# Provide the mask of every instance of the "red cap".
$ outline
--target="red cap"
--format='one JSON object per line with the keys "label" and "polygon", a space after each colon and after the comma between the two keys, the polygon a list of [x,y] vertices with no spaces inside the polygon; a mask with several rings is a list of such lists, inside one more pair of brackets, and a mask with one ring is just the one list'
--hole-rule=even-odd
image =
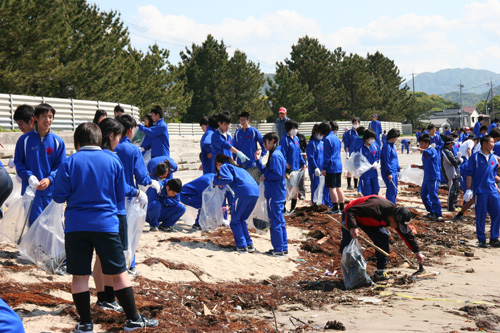
{"label": "red cap", "polygon": [[285,113],[286,115],[287,111],[286,108],[282,107],[279,109],[279,113]]}

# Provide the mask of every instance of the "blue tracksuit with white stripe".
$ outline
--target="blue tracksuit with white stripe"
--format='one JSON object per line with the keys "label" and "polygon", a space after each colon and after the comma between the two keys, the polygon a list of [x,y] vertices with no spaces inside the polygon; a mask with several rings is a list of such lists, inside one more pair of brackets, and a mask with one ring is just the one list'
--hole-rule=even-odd
{"label": "blue tracksuit with white stripe", "polygon": [[380,137],[382,133],[382,129],[381,122],[377,120],[373,121],[373,119],[369,124],[369,128],[371,128],[376,134],[376,139],[375,137],[376,142],[380,147],[381,145]]}
{"label": "blue tracksuit with white stripe", "polygon": [[[382,178],[386,186],[386,199],[396,204],[396,199],[398,191],[397,187],[398,185],[398,173],[400,169],[397,152],[397,148],[395,147],[395,143],[391,143],[386,141],[382,148],[380,157],[381,173]],[[392,181],[387,178],[391,175],[392,177]]]}
{"label": "blue tracksuit with white stripe", "polygon": [[286,223],[284,216],[283,216],[286,197],[286,185],[285,180],[286,164],[286,160],[282,152],[282,146],[277,146],[269,158],[268,166],[264,166],[260,160],[257,161],[257,166],[265,178],[265,195],[267,202],[267,207],[269,218],[271,222],[270,234],[271,238],[271,242],[273,246],[273,250],[276,252],[288,251]]}
{"label": "blue tracksuit with white stripe", "polygon": [[[311,181],[311,195],[313,198],[319,184],[320,179],[321,178],[315,175],[315,171],[317,168],[321,170],[323,163],[324,147],[323,142],[318,140],[313,136],[306,147],[306,151],[309,176]],[[330,207],[332,205],[328,188],[324,187],[323,192],[322,203]]]}
{"label": "blue tracksuit with white stripe", "polygon": [[[363,196],[374,195],[378,195],[380,189],[378,181],[378,173],[377,169],[371,168],[360,176],[359,181],[359,187],[361,192]],[[375,141],[372,145],[368,146],[364,144],[358,149],[362,154],[368,161],[372,165],[376,162],[380,162],[380,147]]]}
{"label": "blue tracksuit with white stripe", "polygon": [[217,170],[215,166],[215,157],[219,154],[223,154],[227,156],[232,157],[231,148],[233,147],[232,142],[232,138],[228,131],[224,134],[221,133],[220,129],[213,131],[211,142],[212,162],[212,173],[216,173]]}
{"label": "blue tracksuit with white stripe", "polygon": [[442,216],[441,204],[438,196],[438,192],[441,175],[440,159],[438,151],[434,147],[430,147],[422,153],[422,158],[424,174],[421,190],[421,198],[427,211],[437,216]]}
{"label": "blue tracksuit with white stripe", "polygon": [[168,179],[173,179],[173,173],[177,171],[178,167],[174,160],[171,157],[167,156],[157,156],[159,157],[152,158],[148,164],[147,169],[151,178],[156,180],[160,180],[160,178],[154,176],[156,173],[156,169],[158,165],[158,164],[163,163],[166,159],[170,163],[170,167],[168,175],[165,179],[170,180]]}
{"label": "blue tracksuit with white stripe", "polygon": [[244,248],[253,244],[249,234],[246,221],[252,212],[259,197],[259,188],[256,182],[250,174],[242,168],[226,163],[220,166],[219,174],[214,179],[214,185],[226,185],[230,187],[234,193],[234,198],[231,209],[231,218],[230,225],[237,248]]}
{"label": "blue tracksuit with white stripe", "polygon": [[250,159],[243,164],[239,158],[236,160],[237,164],[241,166],[245,169],[256,167],[255,157],[254,155],[258,148],[256,143],[259,143],[262,150],[262,157],[267,153],[263,147],[264,147],[262,135],[260,133],[255,127],[249,127],[245,129],[241,128],[235,132],[234,141],[234,147],[246,155]]}
{"label": "blue tracksuit with white stripe", "polygon": [[485,225],[486,214],[490,215],[491,220],[490,239],[495,240],[499,238],[500,220],[500,200],[495,181],[495,177],[497,174],[498,164],[496,155],[490,154],[486,155],[481,152],[473,154],[469,159],[466,172],[468,177],[472,177],[472,188],[475,198],[476,228],[476,232],[479,242],[486,242]]}
{"label": "blue tracksuit with white stripe", "polygon": [[212,184],[215,174],[213,173],[208,173],[195,179],[188,183],[183,185],[182,190],[180,194],[180,201],[185,205],[198,209],[198,213],[195,221],[195,225],[199,225],[199,218],[200,210],[202,206],[202,194],[205,189]]}
{"label": "blue tracksuit with white stripe", "polygon": [[159,119],[153,126],[149,128],[141,124],[138,124],[139,130],[143,131],[145,135],[151,138],[151,157],[170,155],[170,149],[169,138],[168,127],[164,119]]}
{"label": "blue tracksuit with white stripe", "polygon": [[282,152],[285,158],[287,163],[290,165],[291,171],[295,171],[301,169],[305,164],[300,147],[299,140],[297,136],[292,137],[289,135],[285,135],[280,141],[281,152]]}
{"label": "blue tracksuit with white stripe", "polygon": [[115,151],[122,163],[124,167],[125,178],[127,183],[131,186],[136,188],[140,185],[146,186],[151,184],[151,179],[149,175],[143,158],[139,148],[135,145],[131,143],[130,139],[127,137],[123,137],[120,141],[120,143],[116,146]]}
{"label": "blue tracksuit with white stripe", "polygon": [[200,141],[201,159],[203,171],[203,174],[207,174],[212,173],[212,161],[214,156],[208,158],[208,155],[212,153],[211,148],[211,144],[212,136],[215,130],[211,127],[207,125],[206,130],[206,131],[203,135]]}
{"label": "blue tracksuit with white stripe", "polygon": [[146,192],[148,199],[148,204],[146,220],[149,223],[151,227],[158,227],[159,225],[166,226],[172,227],[182,216],[185,212],[185,206],[180,201],[180,195],[178,194],[172,197],[168,197],[166,186],[168,179],[160,180],[161,191],[159,195],[155,189],[150,187]]}
{"label": "blue tracksuit with white stripe", "polygon": [[22,195],[29,184],[28,180],[33,174],[40,181],[46,178],[50,179],[50,185],[44,190],[36,190],[29,218],[29,226],[33,223],[52,199],[53,183],[60,165],[65,161],[66,157],[65,142],[51,131],[42,139],[36,129],[20,136],[16,144],[14,161],[16,168],[17,175],[22,179]]}

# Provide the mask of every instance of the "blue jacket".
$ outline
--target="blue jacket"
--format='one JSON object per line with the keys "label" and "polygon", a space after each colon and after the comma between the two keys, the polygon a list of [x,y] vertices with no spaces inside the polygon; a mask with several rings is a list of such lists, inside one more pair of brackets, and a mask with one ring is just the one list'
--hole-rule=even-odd
{"label": "blue jacket", "polygon": [[242,168],[226,163],[220,167],[218,176],[214,178],[214,185],[228,185],[235,194],[235,199],[239,198],[254,197],[259,197],[259,188],[257,183],[253,178],[247,171]]}
{"label": "blue jacket", "polygon": [[286,160],[282,152],[282,146],[277,146],[274,151],[269,157],[269,167],[265,167],[259,159],[257,162],[257,166],[260,172],[264,175],[265,179],[265,197],[275,199],[279,201],[286,200],[286,184],[285,180],[286,164]]}
{"label": "blue jacket", "polygon": [[401,139],[401,144],[405,146],[406,148],[409,144],[409,140],[407,139],[403,139],[402,141]]}
{"label": "blue jacket", "polygon": [[380,121],[377,120],[375,121],[372,120],[369,125],[369,129],[370,128],[375,131],[376,135],[376,138],[380,140],[380,136],[382,133],[382,129]]}
{"label": "blue jacket", "polygon": [[115,151],[122,163],[124,167],[125,178],[128,185],[137,188],[139,184],[145,186],[151,184],[151,179],[149,175],[142,155],[139,148],[135,145],[131,143],[129,137],[123,137],[120,141],[120,143],[116,146]]}
{"label": "blue jacket", "polygon": [[397,152],[397,148],[396,148],[394,143],[386,142],[383,146],[381,151],[380,160],[381,170],[381,174],[385,176],[391,175],[398,173],[400,169]]}
{"label": "blue jacket", "polygon": [[500,157],[500,141],[499,141],[495,143],[493,148],[493,152],[496,156]]}
{"label": "blue jacket", "polygon": [[447,129],[449,130],[446,130],[442,133],[445,135],[449,135],[447,136],[451,135],[451,130]]}
{"label": "blue jacket", "polygon": [[422,154],[423,169],[424,173],[424,177],[423,181],[435,181],[441,179],[441,171],[439,154],[437,150],[432,147],[427,148]]}
{"label": "blue jacket", "polygon": [[122,166],[118,158],[113,158],[110,154],[106,153],[96,146],[84,146],[77,152],[69,157],[60,167],[54,182],[53,200],[58,203],[68,202],[65,212],[65,233],[79,231],[111,232],[118,233],[117,201],[125,196],[125,179]]}
{"label": "blue jacket", "polygon": [[308,169],[310,177],[312,178],[314,174],[315,169],[319,167],[320,171],[323,165],[324,146],[322,141],[320,141],[313,137],[309,142],[306,147],[306,151],[308,164]]}
{"label": "blue jacket", "polygon": [[142,153],[143,155],[146,151],[151,149],[151,137],[149,136],[144,135],[143,141],[142,142],[140,146],[140,147],[144,149],[143,153]]}
{"label": "blue jacket", "polygon": [[472,189],[474,194],[494,194],[498,195],[497,189],[495,181],[495,176],[497,175],[498,163],[495,155],[491,154],[488,155],[488,158],[480,152],[471,155],[469,159],[467,166],[467,176],[472,177]]}
{"label": "blue jacket", "polygon": [[[367,147],[366,145],[361,146],[358,151],[360,151],[366,158],[370,164],[373,164],[380,161],[380,147],[375,141],[371,146]],[[378,174],[377,170],[372,168],[361,175],[360,179],[378,178]]]}
{"label": "blue jacket", "polygon": [[235,132],[234,141],[234,147],[245,154],[250,160],[244,163],[243,164],[239,158],[236,160],[237,164],[241,166],[245,169],[251,168],[256,166],[255,157],[254,155],[258,148],[256,143],[259,143],[262,149],[262,153],[263,157],[267,152],[264,148],[263,137],[257,129],[253,127],[250,127],[245,130],[241,128]]}
{"label": "blue jacket", "polygon": [[149,173],[150,176],[155,179],[158,180],[158,178],[155,178],[154,175],[156,173],[156,169],[157,165],[165,161],[166,160],[168,160],[170,164],[170,169],[169,174],[166,179],[169,180],[169,179],[173,179],[173,173],[177,171],[178,167],[174,160],[168,156],[157,156],[159,157],[152,158],[148,164],[147,169]]}
{"label": "blue jacket", "polygon": [[201,201],[203,191],[209,186],[211,185],[214,179],[215,175],[214,173],[207,173],[195,179],[188,183],[183,185],[181,193],[180,192],[181,202],[184,196],[192,196],[199,197]]}
{"label": "blue jacket", "polygon": [[25,333],[22,321],[18,315],[11,309],[7,303],[5,303],[0,297],[0,327],[2,328],[2,332],[9,333],[9,332],[14,333]]}
{"label": "blue jacket", "polygon": [[433,144],[433,143],[436,144],[436,148],[440,153],[442,150],[444,145],[444,141],[442,139],[440,134],[436,133],[435,135],[430,137],[430,143]]}
{"label": "blue jacket", "polygon": [[[355,142],[358,137],[358,135],[355,129],[349,129],[344,135],[345,138],[344,143],[344,150],[347,152],[352,153],[355,151],[354,146]],[[347,149],[348,147],[348,151]]]}
{"label": "blue jacket", "polygon": [[42,196],[51,196],[53,189],[53,183],[59,167],[66,159],[65,143],[61,138],[50,131],[46,136],[42,142],[40,135],[34,130],[22,135],[18,140],[16,144],[14,161],[16,168],[17,175],[22,179],[22,195],[29,184],[28,180],[30,176],[35,175],[39,181],[45,178],[49,179],[51,183],[45,190],[41,191],[37,190],[35,195]]}
{"label": "blue jacket", "polygon": [[489,126],[487,134],[488,133],[489,135],[492,129],[497,128],[497,124],[493,122],[490,126]]}
{"label": "blue jacket", "polygon": [[159,119],[155,124],[155,125],[149,128],[146,127],[141,124],[138,125],[140,130],[144,132],[146,136],[151,137],[151,157],[162,156],[169,156],[170,153],[169,136],[167,124],[165,123],[164,119]]}
{"label": "blue jacket", "polygon": [[281,150],[287,162],[290,166],[292,171],[298,170],[304,166],[305,162],[302,156],[302,152],[301,152],[299,140],[297,136],[292,138],[288,134],[281,139],[280,144]]}
{"label": "blue jacket", "polygon": [[459,142],[455,142],[452,147],[452,150],[455,156],[456,156],[459,151],[460,147],[460,143]]}
{"label": "blue jacket", "polygon": [[159,182],[161,190],[159,195],[156,190],[151,187],[147,189],[146,193],[148,197],[148,205],[155,201],[160,202],[163,206],[168,207],[177,206],[180,201],[180,195],[178,192],[174,197],[169,197],[167,193],[166,185],[169,179],[165,179]]}
{"label": "blue jacket", "polygon": [[278,117],[275,122],[275,123],[277,130],[278,136],[280,139],[284,136],[286,135],[285,123],[287,120],[291,120],[289,118],[285,116],[283,120],[282,120]]}
{"label": "blue jacket", "polygon": [[220,130],[215,130],[212,135],[211,145],[212,159],[212,173],[216,173],[215,161],[215,157],[219,154],[223,154],[227,156],[232,157],[231,148],[233,147],[232,142],[232,138],[228,131],[225,136],[221,134]]}
{"label": "blue jacket", "polygon": [[473,127],[473,132],[474,136],[480,136],[480,130],[481,124],[478,120]]}
{"label": "blue jacket", "polygon": [[341,143],[339,139],[332,130],[329,134],[322,139],[324,148],[323,160],[323,164],[321,170],[325,170],[327,174],[341,173],[342,171],[341,148]]}
{"label": "blue jacket", "polygon": [[201,160],[203,169],[203,174],[213,173],[212,172],[212,163],[213,156],[210,158],[207,157],[207,155],[212,153],[211,148],[211,144],[212,136],[215,130],[211,127],[207,125],[206,130],[206,131],[203,135],[200,141],[201,156]]}

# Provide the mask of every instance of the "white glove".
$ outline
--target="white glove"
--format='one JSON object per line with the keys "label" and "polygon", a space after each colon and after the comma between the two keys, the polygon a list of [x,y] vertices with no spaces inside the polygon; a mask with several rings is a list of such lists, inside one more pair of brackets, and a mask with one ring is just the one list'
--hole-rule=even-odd
{"label": "white glove", "polygon": [[318,168],[317,167],[314,171],[315,176],[318,177],[321,175],[321,170]]}
{"label": "white glove", "polygon": [[432,142],[431,147],[436,148],[436,144],[434,142],[433,144]]}
{"label": "white glove", "polygon": [[148,203],[148,198],[146,194],[147,193],[145,193],[141,191],[139,191],[138,200],[139,200],[139,204],[142,206],[147,205]]}
{"label": "white glove", "polygon": [[471,190],[467,190],[464,195],[463,197],[465,202],[466,202],[470,201],[473,197],[473,192]]}
{"label": "white glove", "polygon": [[152,184],[151,182],[150,186],[155,189],[158,194],[161,192],[161,186],[157,180],[152,180]]}
{"label": "white glove", "polygon": [[14,159],[12,158],[10,158],[8,163],[8,167],[11,168],[15,168]]}
{"label": "white glove", "polygon": [[346,159],[349,159],[350,158],[350,154],[348,151],[346,154]]}
{"label": "white glove", "polygon": [[236,153],[237,159],[238,157],[241,161],[243,163],[249,160],[250,160],[245,154],[240,151],[238,151],[237,155]]}
{"label": "white glove", "polygon": [[29,177],[28,181],[29,185],[35,188],[40,184],[40,183],[36,176],[33,175]]}
{"label": "white glove", "polygon": [[457,152],[457,155],[455,155],[459,158],[463,157],[462,156],[462,153],[461,152]]}
{"label": "white glove", "polygon": [[379,166],[379,162],[374,162],[374,164],[372,166],[373,169],[377,169]]}

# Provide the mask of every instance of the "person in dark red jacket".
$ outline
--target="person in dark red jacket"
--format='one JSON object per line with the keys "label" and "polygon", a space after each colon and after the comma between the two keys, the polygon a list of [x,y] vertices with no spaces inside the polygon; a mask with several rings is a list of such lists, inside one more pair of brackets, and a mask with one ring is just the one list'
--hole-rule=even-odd
{"label": "person in dark red jacket", "polygon": [[[411,219],[411,213],[406,207],[398,207],[390,201],[377,195],[371,195],[359,198],[352,201],[345,207],[342,217],[343,223],[349,230],[342,229],[342,240],[340,246],[340,253],[348,245],[353,238],[358,238],[359,234],[359,227],[363,230],[373,242],[377,246],[389,253],[389,241],[390,237],[385,227],[389,226],[396,230],[408,247],[415,255],[419,263],[423,263],[425,257],[420,251],[420,247],[415,238],[415,236],[408,224]],[[374,275],[374,280],[378,281],[390,279],[385,270],[388,258],[377,250],[376,254],[377,262],[377,269]]]}

